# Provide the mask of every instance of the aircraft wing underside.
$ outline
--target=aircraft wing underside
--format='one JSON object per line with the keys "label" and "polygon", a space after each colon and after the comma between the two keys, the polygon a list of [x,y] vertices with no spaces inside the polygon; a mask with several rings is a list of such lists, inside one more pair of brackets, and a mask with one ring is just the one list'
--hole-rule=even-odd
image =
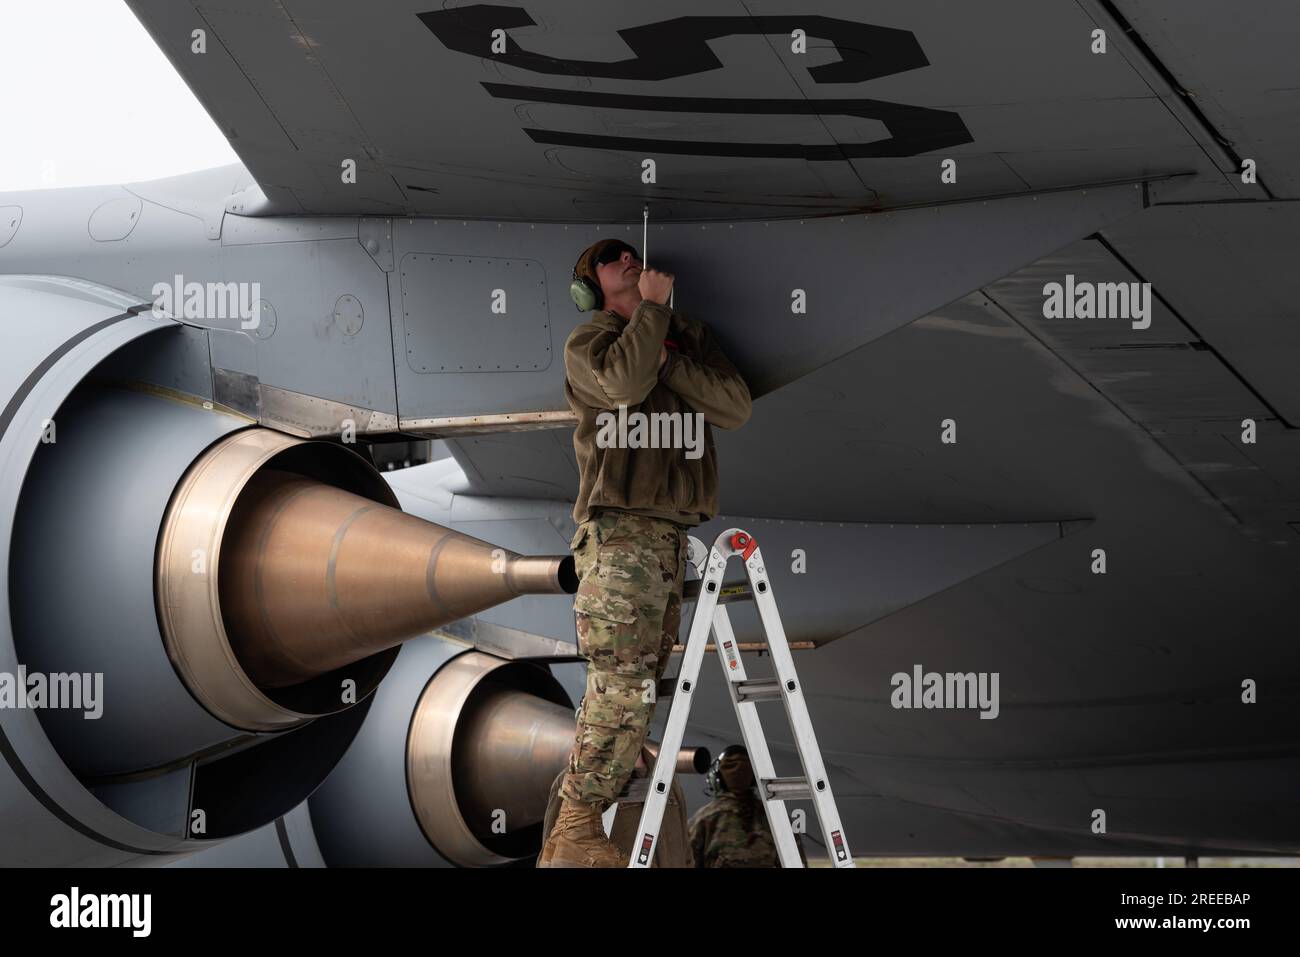
{"label": "aircraft wing underside", "polygon": [[[1002,0],[994,17],[984,5],[907,0],[863,5],[847,0],[792,4],[785,0],[676,0],[642,8],[575,2],[496,4],[400,0],[371,5],[332,0],[127,1],[228,137],[266,195],[246,197],[241,212],[433,216],[524,221],[639,222],[644,202],[658,221],[720,221],[886,209],[1193,173],[1197,198],[1223,200],[1296,194],[1296,135],[1278,135],[1277,121],[1289,108],[1284,56],[1244,56],[1243,49],[1279,49],[1293,13],[1278,1],[1246,20],[1206,0],[1177,4],[1147,0]],[[1258,183],[1244,185],[1237,175],[1244,156],[1259,163]],[[940,180],[942,159],[956,160],[955,182]],[[1093,52],[1094,30],[1106,30],[1106,53]]]}

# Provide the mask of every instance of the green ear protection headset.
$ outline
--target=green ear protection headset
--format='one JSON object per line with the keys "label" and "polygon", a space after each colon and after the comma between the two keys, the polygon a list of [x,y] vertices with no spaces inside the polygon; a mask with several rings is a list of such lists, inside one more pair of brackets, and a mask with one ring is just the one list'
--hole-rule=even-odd
{"label": "green ear protection headset", "polygon": [[600,289],[587,278],[577,276],[576,269],[570,287],[570,295],[578,310],[584,312],[596,309],[602,304],[603,295]]}
{"label": "green ear protection headset", "polygon": [[[603,293],[598,284],[586,276],[578,276],[578,268],[581,258],[574,268],[570,289],[570,295],[578,310],[584,312],[603,308]],[[620,257],[625,250],[631,252],[633,257],[639,261],[640,257],[635,248],[618,240],[608,244],[591,264],[593,273],[597,267],[614,261]]]}

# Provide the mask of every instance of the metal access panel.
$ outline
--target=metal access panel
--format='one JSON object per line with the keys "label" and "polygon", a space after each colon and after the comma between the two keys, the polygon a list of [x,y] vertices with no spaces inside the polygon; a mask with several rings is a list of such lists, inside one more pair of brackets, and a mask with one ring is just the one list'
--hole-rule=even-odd
{"label": "metal access panel", "polygon": [[545,272],[539,260],[430,253],[409,253],[402,258],[399,271],[406,364],[416,374],[538,372],[549,368],[553,356]]}

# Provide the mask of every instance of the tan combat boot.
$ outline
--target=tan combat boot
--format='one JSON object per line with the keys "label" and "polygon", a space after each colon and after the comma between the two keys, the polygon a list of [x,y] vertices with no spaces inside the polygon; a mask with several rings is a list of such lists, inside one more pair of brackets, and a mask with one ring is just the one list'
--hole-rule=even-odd
{"label": "tan combat boot", "polygon": [[628,858],[604,833],[599,805],[573,801],[565,797],[543,849],[537,867],[564,868],[603,868],[628,867]]}

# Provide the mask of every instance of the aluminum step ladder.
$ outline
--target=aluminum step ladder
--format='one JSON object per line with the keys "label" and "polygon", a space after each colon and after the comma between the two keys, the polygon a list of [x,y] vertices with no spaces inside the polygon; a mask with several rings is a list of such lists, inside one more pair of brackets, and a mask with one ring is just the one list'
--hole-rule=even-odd
{"label": "aluminum step ladder", "polygon": [[[699,576],[700,586],[691,628],[673,691],[671,707],[640,820],[639,835],[628,866],[634,869],[651,866],[699,672],[711,633],[723,671],[782,867],[802,867],[785,800],[812,800],[833,867],[854,867],[795,668],[757,542],[749,533],[733,527],[721,533],[708,553],[699,538],[689,538],[688,562]],[[750,594],[758,609],[776,678],[748,680],[726,608],[719,600],[726,566],[731,557],[740,556],[748,577]],[[758,702],[782,700],[804,772],[803,777],[777,778],[757,710]]]}

